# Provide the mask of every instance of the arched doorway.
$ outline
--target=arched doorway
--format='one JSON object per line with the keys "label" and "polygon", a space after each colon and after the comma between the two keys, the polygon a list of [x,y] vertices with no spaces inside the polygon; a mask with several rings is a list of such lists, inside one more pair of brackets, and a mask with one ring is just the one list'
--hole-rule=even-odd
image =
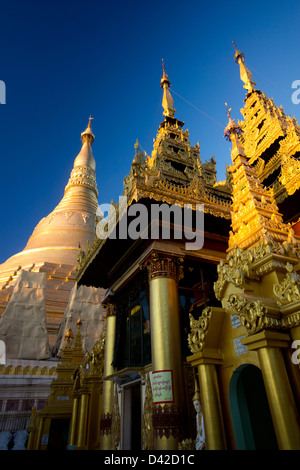
{"label": "arched doorway", "polygon": [[278,449],[277,443],[265,389],[261,372],[259,368],[248,363],[237,368],[233,374],[229,386],[229,396],[231,413],[237,449],[240,450],[274,450]]}

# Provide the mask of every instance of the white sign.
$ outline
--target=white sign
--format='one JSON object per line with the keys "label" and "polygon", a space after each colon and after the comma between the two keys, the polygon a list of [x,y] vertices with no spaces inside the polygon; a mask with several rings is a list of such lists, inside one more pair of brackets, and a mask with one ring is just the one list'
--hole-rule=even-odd
{"label": "white sign", "polygon": [[172,370],[164,370],[162,371],[156,371],[152,373],[152,383],[153,403],[169,403],[174,401],[173,392],[173,385]]}

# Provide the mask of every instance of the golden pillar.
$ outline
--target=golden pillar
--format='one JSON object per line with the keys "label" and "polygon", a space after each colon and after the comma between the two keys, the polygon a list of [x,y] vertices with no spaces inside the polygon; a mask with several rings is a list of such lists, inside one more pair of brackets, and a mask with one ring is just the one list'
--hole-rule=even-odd
{"label": "golden pillar", "polygon": [[223,364],[223,355],[220,343],[224,320],[226,313],[223,308],[215,307],[206,307],[197,321],[190,312],[190,321],[191,331],[188,336],[189,348],[193,354],[186,359],[193,367],[198,369],[199,386],[203,413],[205,433],[205,449],[210,450],[222,450],[226,449],[226,443],[223,418],[217,372],[217,366]]}
{"label": "golden pillar", "polygon": [[226,443],[223,418],[218,381],[216,366],[223,363],[222,354],[218,351],[211,350],[210,352],[206,351],[201,351],[191,356],[187,357],[187,361],[194,367],[197,367],[198,371],[199,386],[203,413],[205,433],[205,450],[222,450],[226,449]]}
{"label": "golden pillar", "polygon": [[84,448],[86,441],[87,416],[88,408],[88,404],[89,396],[84,389],[80,398],[80,409],[79,420],[78,437],[78,441],[77,443],[79,448]]}
{"label": "golden pillar", "polygon": [[76,445],[76,434],[78,415],[79,401],[79,397],[78,395],[74,395],[73,398],[73,403],[72,416],[70,430],[69,446],[73,446]]}
{"label": "golden pillar", "polygon": [[30,424],[28,429],[29,433],[29,436],[27,446],[27,450],[33,450],[34,442],[36,431],[36,407],[34,407],[33,406],[30,420]]}
{"label": "golden pillar", "polygon": [[[170,257],[165,257],[153,254],[150,260],[146,262],[149,278],[150,304],[151,339],[152,360],[153,412],[154,450],[176,450],[183,435],[185,421],[184,404],[184,383],[182,367],[179,303],[177,284],[179,264],[177,259]],[[158,398],[155,384],[155,380],[166,382],[170,394],[166,397],[162,394],[162,398]]]}
{"label": "golden pillar", "polygon": [[111,433],[112,416],[113,406],[113,401],[114,383],[109,380],[105,380],[105,378],[114,372],[114,367],[112,366],[115,340],[116,320],[116,306],[110,303],[103,306],[106,308],[106,332],[105,351],[104,360],[103,381],[102,406],[100,424],[100,450],[112,450]]}
{"label": "golden pillar", "polygon": [[243,343],[247,345],[250,350],[257,350],[266,391],[278,445],[280,450],[300,450],[300,433],[299,418],[281,350],[282,347],[288,347],[290,343],[289,335],[283,333],[264,330],[245,339]]}
{"label": "golden pillar", "polygon": [[208,364],[204,363],[198,366],[199,385],[203,410],[203,414],[205,430],[206,446],[206,450],[221,450],[226,449],[226,446],[220,397],[216,367],[214,364]]}
{"label": "golden pillar", "polygon": [[38,426],[38,432],[36,444],[36,450],[40,450],[40,448],[42,440],[43,430],[44,430],[45,418],[43,417],[41,418],[40,418]]}

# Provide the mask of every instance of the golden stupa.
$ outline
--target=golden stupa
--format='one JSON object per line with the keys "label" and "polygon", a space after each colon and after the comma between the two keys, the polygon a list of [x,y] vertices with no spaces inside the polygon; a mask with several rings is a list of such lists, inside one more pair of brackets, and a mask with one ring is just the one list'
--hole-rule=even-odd
{"label": "golden stupa", "polygon": [[92,150],[92,145],[95,137],[92,131],[90,118],[86,130],[81,133],[82,147],[74,162],[70,177],[64,191],[63,198],[50,214],[45,217],[38,223],[23,250],[7,259],[0,267],[0,316],[4,313],[12,294],[15,283],[22,271],[46,273],[45,299],[46,309],[46,319],[50,348],[55,342],[62,316],[68,303],[71,290],[76,282],[76,263],[80,249],[85,249],[88,243],[93,241],[95,230],[95,217],[98,203],[97,199],[98,195],[95,170],[96,165]]}
{"label": "golden stupa", "polygon": [[78,155],[75,159],[72,171],[62,199],[52,212],[38,223],[28,241],[24,250],[14,255],[0,266],[0,272],[5,271],[9,268],[24,267],[29,265],[49,262],[76,266],[79,246],[85,247],[88,240],[93,239],[95,228],[95,215],[97,207],[97,190],[95,169],[96,165],[92,150],[92,145],[94,138],[89,120],[88,128],[81,134],[82,147]]}

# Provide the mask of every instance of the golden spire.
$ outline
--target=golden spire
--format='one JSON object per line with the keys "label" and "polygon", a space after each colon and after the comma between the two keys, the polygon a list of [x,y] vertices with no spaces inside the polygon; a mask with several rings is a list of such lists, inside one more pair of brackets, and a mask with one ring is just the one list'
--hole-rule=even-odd
{"label": "golden spire", "polygon": [[245,56],[243,52],[238,50],[234,42],[233,43],[235,50],[234,60],[240,67],[240,76],[241,80],[245,83],[244,87],[249,93],[253,91],[256,84],[252,79],[252,74],[246,66],[244,62],[245,60]]}
{"label": "golden spire", "polygon": [[163,114],[168,117],[172,117],[174,116],[175,110],[173,106],[174,101],[169,90],[169,88],[171,85],[168,76],[165,71],[164,61],[162,58],[163,71],[163,75],[161,79],[161,86],[163,89],[163,95],[162,106],[164,110]]}
{"label": "golden spire", "polygon": [[232,175],[232,184],[233,188],[232,195],[232,232],[230,232],[228,252],[237,246],[240,248],[248,248],[257,244],[262,240],[272,244],[277,243],[281,244],[287,241],[289,236],[290,230],[288,226],[284,223],[273,195],[272,190],[268,189],[260,182],[255,169],[249,164],[249,160],[244,150],[244,146],[240,139],[242,132],[239,126],[231,119],[230,114],[231,109],[227,109],[227,113],[230,119],[227,132],[225,127],[225,137],[232,142],[232,146],[231,155],[233,164],[229,169]]}
{"label": "golden spire", "polygon": [[91,120],[94,119],[90,115],[89,120],[87,127],[85,131],[81,133],[81,138],[83,145],[86,141],[87,142],[91,145],[93,142],[95,138],[91,128]]}
{"label": "golden spire", "polygon": [[38,266],[46,262],[67,265],[75,267],[79,251],[78,244],[85,250],[87,246],[87,241],[93,242],[95,234],[95,217],[98,204],[98,195],[96,179],[96,164],[92,150],[92,144],[94,137],[91,127],[91,116],[86,129],[81,135],[82,144],[80,151],[74,160],[73,167],[62,197],[56,207],[37,224],[24,249],[10,258],[2,265],[2,269],[16,270],[15,266],[20,266],[24,269],[29,269],[25,267],[34,264]]}

